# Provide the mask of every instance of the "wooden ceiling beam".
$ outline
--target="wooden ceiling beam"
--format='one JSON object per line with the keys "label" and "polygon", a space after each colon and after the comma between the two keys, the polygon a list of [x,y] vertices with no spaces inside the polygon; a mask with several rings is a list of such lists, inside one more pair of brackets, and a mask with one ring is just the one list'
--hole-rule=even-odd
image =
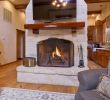
{"label": "wooden ceiling beam", "polygon": [[110,2],[110,0],[85,0],[86,3],[101,3],[106,2]]}
{"label": "wooden ceiling beam", "polygon": [[21,4],[17,5],[14,5],[16,9],[25,9],[27,6],[27,4]]}
{"label": "wooden ceiling beam", "polygon": [[98,11],[88,11],[88,15],[95,14],[101,14],[101,10],[96,10]]}
{"label": "wooden ceiling beam", "polygon": [[25,9],[26,8],[28,4],[21,4],[15,5],[12,1],[8,0],[0,0],[1,1],[8,1],[12,4],[13,4],[16,9]]}

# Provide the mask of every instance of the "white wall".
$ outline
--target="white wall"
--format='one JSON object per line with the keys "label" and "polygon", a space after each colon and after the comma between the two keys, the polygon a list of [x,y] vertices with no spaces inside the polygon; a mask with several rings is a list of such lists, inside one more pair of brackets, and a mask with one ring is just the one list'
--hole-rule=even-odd
{"label": "white wall", "polygon": [[[11,3],[7,1],[0,1],[0,50],[2,53],[0,56],[0,63],[2,64],[6,64],[11,62],[16,61],[16,29],[19,29],[24,30],[25,16],[23,12],[17,11]],[[3,9],[5,8],[12,12],[12,23],[9,23],[3,20]]]}

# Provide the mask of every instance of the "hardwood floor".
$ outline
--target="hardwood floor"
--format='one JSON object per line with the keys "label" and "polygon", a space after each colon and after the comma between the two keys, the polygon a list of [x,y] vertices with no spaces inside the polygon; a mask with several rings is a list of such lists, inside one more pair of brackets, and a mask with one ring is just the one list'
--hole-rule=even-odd
{"label": "hardwood floor", "polygon": [[88,59],[88,65],[89,69],[97,69],[101,68],[101,66],[92,61]]}
{"label": "hardwood floor", "polygon": [[55,92],[70,93],[76,93],[77,89],[77,87],[63,86],[53,85],[39,84],[32,84],[22,83],[18,83],[16,80],[16,67],[21,64],[21,61],[17,61],[17,62],[3,66],[0,67],[0,87],[5,87],[20,88],[31,89],[35,90],[50,91]]}
{"label": "hardwood floor", "polygon": [[[39,84],[33,84],[19,83],[16,81],[16,67],[21,64],[21,61],[16,61],[18,62],[15,62],[11,64],[5,65],[0,67],[0,87],[8,87],[19,88],[32,89],[36,90],[49,91],[57,92],[70,93],[76,93],[77,89],[77,87],[62,86],[54,85]],[[100,68],[100,66],[89,60],[89,61],[88,65],[90,69],[99,68]]]}

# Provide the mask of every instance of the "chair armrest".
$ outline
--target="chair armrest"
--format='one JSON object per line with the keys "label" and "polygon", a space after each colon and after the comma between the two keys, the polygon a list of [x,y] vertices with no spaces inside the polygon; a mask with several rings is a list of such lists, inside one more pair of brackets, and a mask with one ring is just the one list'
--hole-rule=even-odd
{"label": "chair armrest", "polygon": [[107,74],[107,69],[94,69],[90,70],[84,71],[78,73],[79,87],[79,91],[83,91],[87,90],[96,89],[97,85],[98,85],[100,76],[103,74]]}

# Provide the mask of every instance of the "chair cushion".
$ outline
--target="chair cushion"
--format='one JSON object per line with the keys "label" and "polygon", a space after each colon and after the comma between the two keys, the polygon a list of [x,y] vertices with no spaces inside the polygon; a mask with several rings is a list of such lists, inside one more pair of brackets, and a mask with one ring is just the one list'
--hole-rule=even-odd
{"label": "chair cushion", "polygon": [[[80,92],[75,95],[75,100],[107,100],[107,99],[105,99],[104,97],[100,95],[101,94],[96,91],[97,90],[83,91],[83,92]],[[108,100],[109,100],[109,99]]]}
{"label": "chair cushion", "polygon": [[97,91],[101,92],[102,94],[110,98],[110,77],[106,75],[104,75],[103,74],[102,79],[98,86]]}

